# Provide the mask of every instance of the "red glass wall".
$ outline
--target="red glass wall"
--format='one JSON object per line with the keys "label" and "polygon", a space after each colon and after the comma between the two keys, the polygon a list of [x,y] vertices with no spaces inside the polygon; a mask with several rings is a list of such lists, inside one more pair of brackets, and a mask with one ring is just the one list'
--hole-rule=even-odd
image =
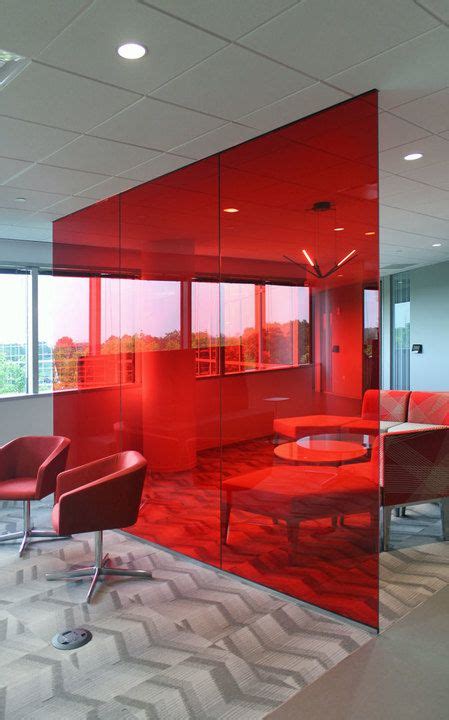
{"label": "red glass wall", "polygon": [[[72,464],[124,448],[138,448],[148,460],[149,469],[140,516],[131,532],[174,550],[372,626],[378,626],[378,482],[375,422],[369,435],[349,434],[346,424],[360,416],[364,389],[377,387],[378,337],[378,247],[377,94],[372,92],[177,171],[54,223],[54,281],[67,280],[66,291],[56,287],[54,314],[64,330],[54,354],[55,379],[54,430],[72,437]],[[78,283],[87,324],[65,310],[73,283]],[[65,378],[58,368],[73,368]]]}

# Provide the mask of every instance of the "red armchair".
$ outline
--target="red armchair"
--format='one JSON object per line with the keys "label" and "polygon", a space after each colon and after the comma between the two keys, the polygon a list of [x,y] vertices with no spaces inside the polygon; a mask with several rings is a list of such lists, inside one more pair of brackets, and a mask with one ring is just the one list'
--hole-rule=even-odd
{"label": "red armchair", "polygon": [[127,527],[136,522],[148,463],[140,453],[133,451],[125,451],[61,473],[57,479],[55,503],[52,515],[52,521],[56,532],[66,534],[95,532],[95,560],[93,565],[77,569],[47,574],[47,580],[93,578],[85,601],[89,603],[98,580],[106,576],[127,576],[151,579],[151,573],[141,570],[123,570],[109,567],[108,556],[103,557],[103,530]]}
{"label": "red armchair", "polygon": [[402,507],[430,502],[440,503],[443,539],[449,539],[449,427],[437,427],[428,429],[381,434],[373,450],[371,461],[357,464],[343,466],[337,470],[340,478],[346,482],[351,478],[362,487],[370,478],[374,481],[380,481],[382,520],[381,548],[388,551],[392,510]]}
{"label": "red armchair", "polygon": [[15,439],[0,448],[0,500],[15,501],[23,501],[23,529],[17,532],[0,535],[0,542],[22,539],[18,555],[22,555],[31,538],[35,537],[46,538],[60,537],[53,531],[35,529],[31,526],[30,515],[30,501],[39,500],[49,495],[55,491],[57,475],[65,468],[70,444],[70,440],[64,437],[56,436],[28,436]]}

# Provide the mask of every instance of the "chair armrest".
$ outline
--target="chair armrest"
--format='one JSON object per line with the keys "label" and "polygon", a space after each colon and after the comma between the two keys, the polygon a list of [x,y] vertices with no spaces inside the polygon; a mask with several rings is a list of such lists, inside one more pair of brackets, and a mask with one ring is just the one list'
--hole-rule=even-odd
{"label": "chair armrest", "polygon": [[115,454],[105,458],[99,459],[65,471],[58,474],[56,485],[55,502],[58,502],[62,495],[76,489],[113,474],[117,466],[118,460],[118,456]]}
{"label": "chair armrest", "polygon": [[58,499],[59,513],[59,532],[66,534],[71,534],[79,532],[86,532],[130,526],[136,521],[146,472],[146,461],[124,470],[120,468],[115,472],[86,482],[86,475],[79,485],[80,478],[75,477],[73,473],[69,481],[72,487],[59,495]]}

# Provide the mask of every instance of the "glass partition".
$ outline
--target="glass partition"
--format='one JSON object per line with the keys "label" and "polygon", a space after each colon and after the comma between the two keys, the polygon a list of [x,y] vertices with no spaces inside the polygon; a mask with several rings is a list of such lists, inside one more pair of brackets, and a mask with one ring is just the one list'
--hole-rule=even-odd
{"label": "glass partition", "polygon": [[[61,363],[54,352],[55,430],[73,438],[72,463],[131,447],[145,454],[149,468],[139,518],[131,533],[259,583],[372,626],[378,626],[378,408],[364,419],[362,405],[364,389],[376,390],[376,296],[378,286],[377,95],[374,91],[159,178],[55,223],[54,246],[55,285],[66,282],[54,306],[58,329],[45,341],[54,349],[59,337],[71,338],[76,350],[70,357],[72,373],[64,388],[58,386]],[[79,312],[72,318],[71,283],[78,282]]]}

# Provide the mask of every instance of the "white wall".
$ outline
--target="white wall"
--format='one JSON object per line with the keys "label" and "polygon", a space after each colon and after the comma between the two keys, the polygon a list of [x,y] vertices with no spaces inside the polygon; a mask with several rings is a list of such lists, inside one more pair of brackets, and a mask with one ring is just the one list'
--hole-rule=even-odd
{"label": "white wall", "polygon": [[[53,433],[53,400],[52,395],[37,395],[35,396],[24,396],[9,398],[0,398],[0,445],[18,436],[31,434],[46,435]],[[0,264],[11,266],[24,264],[41,265],[51,265],[52,259],[52,244],[48,243],[0,239]]]}
{"label": "white wall", "polygon": [[53,432],[53,396],[49,394],[47,395],[25,396],[5,399],[0,398],[0,445],[1,445],[16,437],[24,435],[51,435]]}
{"label": "white wall", "polygon": [[435,391],[442,390],[449,391],[449,261],[417,269],[410,272],[411,326],[411,344],[418,343],[423,345],[423,354],[418,354],[411,353],[410,366],[410,386],[412,390],[430,390]]}

